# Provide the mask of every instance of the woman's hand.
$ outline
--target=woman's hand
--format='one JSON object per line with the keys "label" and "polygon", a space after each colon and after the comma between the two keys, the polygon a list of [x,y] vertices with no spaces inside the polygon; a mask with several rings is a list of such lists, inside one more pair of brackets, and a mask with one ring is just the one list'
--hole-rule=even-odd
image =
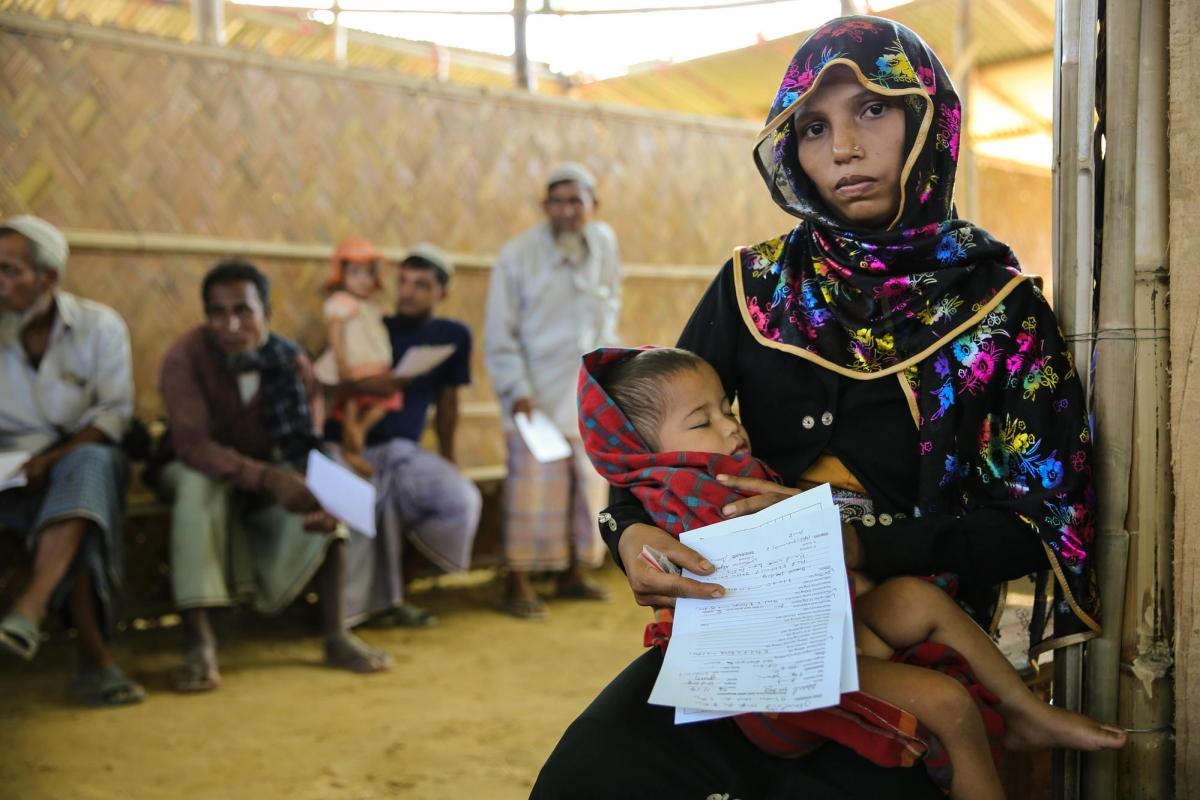
{"label": "woman's hand", "polygon": [[646,545],[666,556],[672,562],[697,574],[710,574],[714,568],[710,562],[663,530],[644,523],[634,523],[623,532],[619,541],[619,554],[636,601],[640,605],[655,607],[674,607],[676,598],[683,597],[709,599],[723,597],[725,590],[720,584],[706,583],[658,571],[638,556]]}
{"label": "woman's hand", "polygon": [[724,485],[742,493],[753,493],[753,496],[730,503],[722,508],[723,515],[728,518],[737,517],[756,512],[802,492],[797,488],[787,487],[765,479],[743,477],[721,474],[715,478]]}

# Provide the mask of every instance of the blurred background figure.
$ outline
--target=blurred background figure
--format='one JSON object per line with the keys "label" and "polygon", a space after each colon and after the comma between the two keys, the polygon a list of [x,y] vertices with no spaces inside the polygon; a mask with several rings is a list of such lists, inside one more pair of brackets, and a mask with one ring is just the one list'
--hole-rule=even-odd
{"label": "blurred background figure", "polygon": [[[605,223],[591,218],[597,207],[594,176],[580,164],[569,162],[556,167],[545,180],[544,220],[507,243],[500,251],[491,277],[485,326],[485,358],[501,405],[508,453],[503,515],[504,560],[507,572],[502,608],[523,620],[546,617],[546,606],[528,579],[531,572],[556,572],[556,597],[600,600],[607,594],[583,575],[582,566],[595,566],[601,557],[596,517],[603,486],[580,445],[575,399],[579,357],[595,347],[614,345],[620,310],[620,258],[615,232]],[[536,409],[545,414],[573,446],[571,458],[545,464],[536,460],[513,425],[514,414],[532,415]]]}

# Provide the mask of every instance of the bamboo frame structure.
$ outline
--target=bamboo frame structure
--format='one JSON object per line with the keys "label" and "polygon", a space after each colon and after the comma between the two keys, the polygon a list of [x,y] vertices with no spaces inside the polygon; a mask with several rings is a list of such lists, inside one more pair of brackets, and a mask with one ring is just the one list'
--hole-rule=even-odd
{"label": "bamboo frame structure", "polygon": [[[1135,183],[1137,174],[1137,132],[1138,82],[1129,77],[1139,63],[1141,2],[1107,3],[1103,23],[1106,40],[1104,195],[1095,376],[1096,459],[1097,491],[1100,502],[1096,538],[1093,546],[1103,616],[1104,634],[1088,643],[1084,708],[1091,716],[1111,724],[1118,721],[1118,685],[1130,535],[1127,529],[1133,449],[1132,425],[1135,391],[1128,375],[1138,351],[1130,333],[1134,330]],[[1082,795],[1090,800],[1115,800],[1118,791],[1117,754],[1111,750],[1083,755]]]}
{"label": "bamboo frame structure", "polygon": [[1173,663],[1171,636],[1174,620],[1171,548],[1173,501],[1168,425],[1170,409],[1167,304],[1168,281],[1167,112],[1167,15],[1163,3],[1143,2],[1142,12],[1136,148],[1134,336],[1137,348],[1132,489],[1129,517],[1130,558],[1121,652],[1119,695],[1119,716],[1134,732],[1127,747],[1117,755],[1120,796],[1148,800],[1173,797],[1172,772],[1174,749],[1173,709],[1174,694],[1170,670]]}
{"label": "bamboo frame structure", "polygon": [[[1059,0],[1056,9],[1055,59],[1061,68],[1055,71],[1055,154],[1053,174],[1054,208],[1054,294],[1057,314],[1068,338],[1085,392],[1090,385],[1091,337],[1093,325],[1094,197],[1093,121],[1095,102],[1095,71],[1080,66],[1095,64],[1097,12],[1096,0]],[[1082,706],[1083,645],[1071,645],[1055,653],[1053,691],[1055,704],[1078,711]],[[1052,778],[1054,796],[1063,800],[1079,798],[1080,760],[1077,752],[1057,751],[1053,759]]]}

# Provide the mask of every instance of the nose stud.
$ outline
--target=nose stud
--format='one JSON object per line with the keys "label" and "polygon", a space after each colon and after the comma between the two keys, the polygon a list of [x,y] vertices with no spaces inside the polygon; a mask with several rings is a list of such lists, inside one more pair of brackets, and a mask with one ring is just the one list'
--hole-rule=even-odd
{"label": "nose stud", "polygon": [[852,151],[857,152],[861,152],[861,147],[856,144],[852,146]]}

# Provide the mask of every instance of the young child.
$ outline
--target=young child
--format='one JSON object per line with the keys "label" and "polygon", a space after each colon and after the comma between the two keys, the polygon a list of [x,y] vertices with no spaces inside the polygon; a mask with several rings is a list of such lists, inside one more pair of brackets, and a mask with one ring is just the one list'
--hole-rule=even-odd
{"label": "young child", "polygon": [[[740,496],[715,479],[718,474],[778,479],[767,466],[750,455],[750,443],[713,368],[698,356],[683,350],[664,348],[635,350],[603,349],[585,355],[579,381],[580,426],[585,448],[599,472],[613,483],[631,489],[658,525],[674,535],[722,519],[720,508]],[[939,587],[918,577],[892,578],[856,597],[855,626],[861,691],[908,712],[937,737],[953,768],[947,789],[953,798],[1003,798],[1003,794],[977,702],[960,680],[930,668],[895,661],[906,649],[928,642],[942,644],[962,655],[1004,721],[1004,746],[1015,751],[1059,747],[1087,750],[1123,747],[1126,733],[1082,715],[1042,703],[1029,690],[989,637]],[[863,743],[861,737],[838,735],[838,719],[818,713],[740,716],[735,719],[750,739],[763,748],[781,755],[798,755],[805,751],[779,752],[778,728],[792,721],[800,732],[818,732],[853,746]],[[854,695],[845,695],[842,708],[861,708]]]}
{"label": "young child", "polygon": [[[324,383],[354,380],[386,373],[390,370],[392,362],[391,342],[380,311],[372,299],[382,288],[380,273],[383,258],[370,243],[360,239],[346,239],[337,246],[332,261],[332,272],[322,289],[327,295],[324,312],[330,346],[315,365],[316,375]],[[347,435],[362,438],[387,412],[402,408],[402,395],[398,392],[390,396],[359,395],[336,404],[332,411],[334,418],[344,422]],[[343,455],[350,467],[365,477],[372,474],[373,468],[360,454],[363,441],[347,442]]]}

